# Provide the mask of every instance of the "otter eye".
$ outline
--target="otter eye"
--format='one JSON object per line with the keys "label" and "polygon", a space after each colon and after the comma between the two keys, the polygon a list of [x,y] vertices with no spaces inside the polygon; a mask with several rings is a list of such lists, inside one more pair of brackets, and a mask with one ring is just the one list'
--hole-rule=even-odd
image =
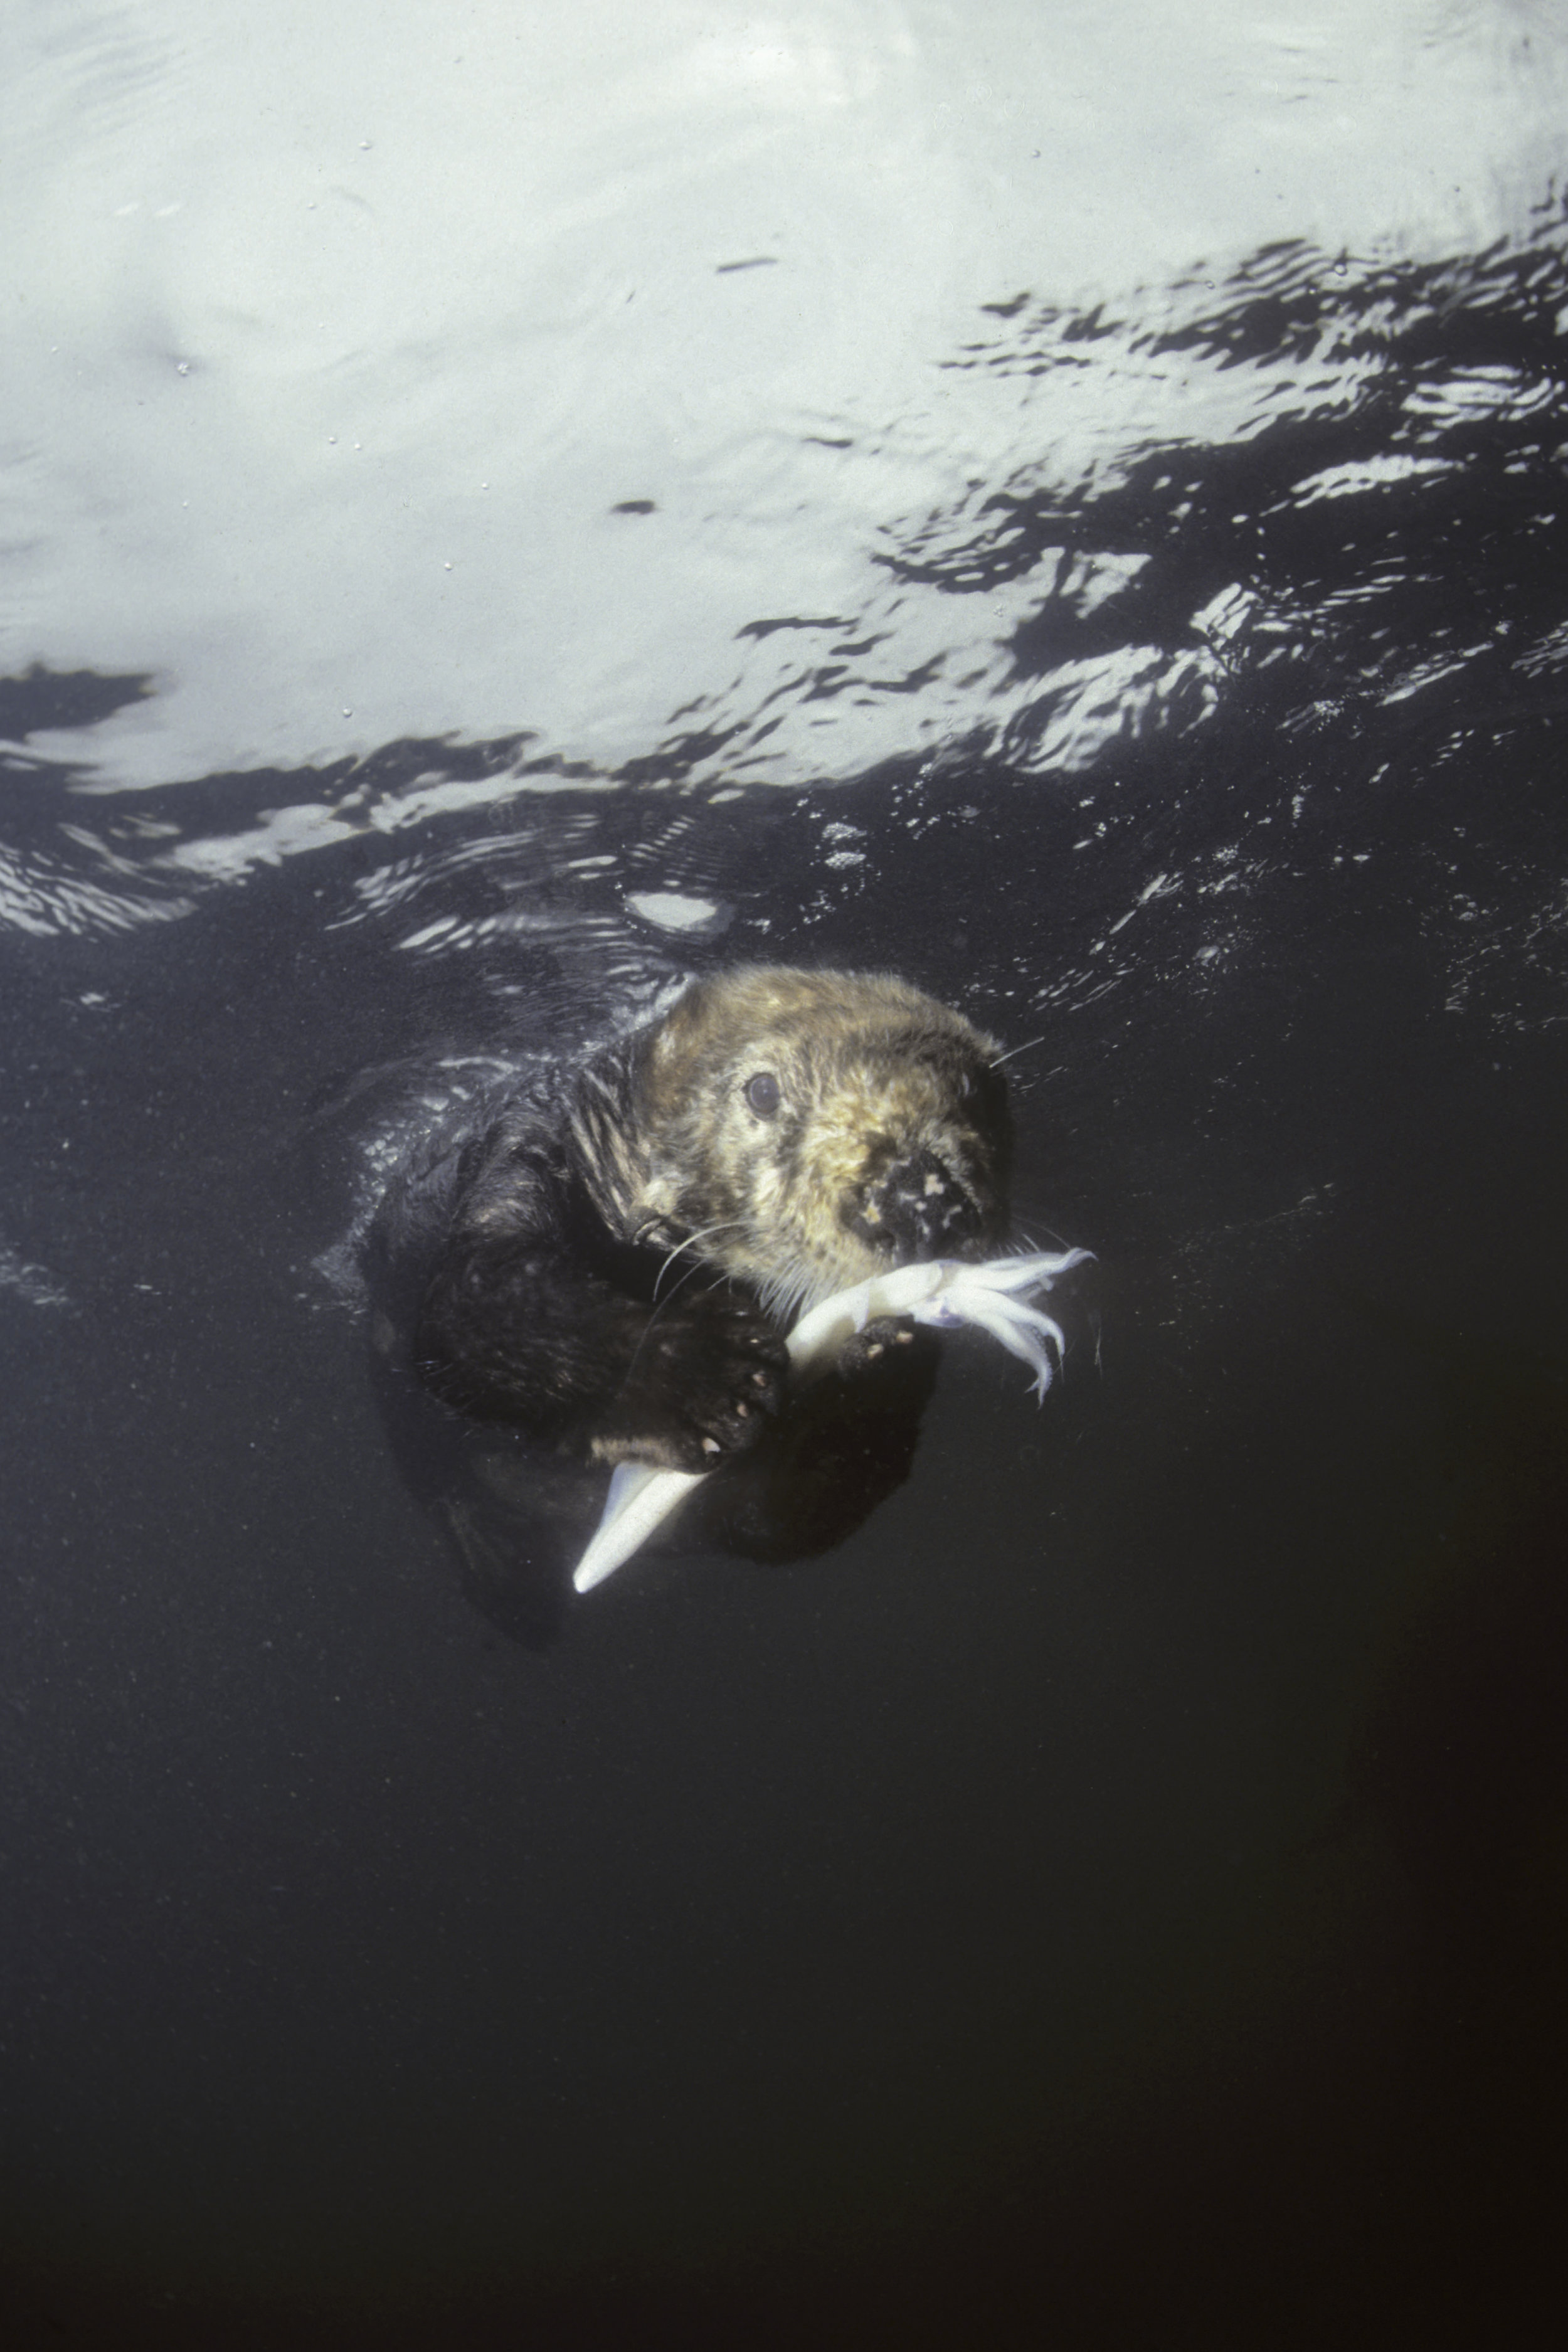
{"label": "otter eye", "polygon": [[744,1097],[750,1108],[760,1118],[770,1118],[776,1115],[781,1104],[780,1087],[776,1077],[770,1072],[758,1072],[747,1081],[744,1089]]}

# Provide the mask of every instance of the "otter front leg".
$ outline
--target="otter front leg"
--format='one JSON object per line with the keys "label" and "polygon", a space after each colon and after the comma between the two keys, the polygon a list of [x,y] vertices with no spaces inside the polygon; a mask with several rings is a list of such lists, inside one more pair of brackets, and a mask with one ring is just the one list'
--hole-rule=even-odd
{"label": "otter front leg", "polygon": [[729,1291],[711,1292],[662,1309],[651,1308],[542,1236],[466,1236],[451,1244],[426,1292],[415,1347],[421,1376],[447,1403],[477,1418],[511,1423],[592,1460],[637,1460],[668,1468],[705,1469],[752,1443],[764,1417],[778,1409],[788,1359],[781,1338],[756,1308]]}
{"label": "otter front leg", "polygon": [[911,1317],[883,1316],[874,1318],[851,1336],[839,1351],[835,1369],[847,1377],[913,1344],[916,1326]]}
{"label": "otter front leg", "polygon": [[590,1443],[594,1458],[607,1462],[635,1461],[685,1471],[708,1471],[754,1444],[766,1420],[780,1409],[788,1366],[787,1349],[773,1326],[741,1295],[723,1289],[652,1315],[610,1410]]}
{"label": "otter front leg", "polygon": [[647,1312],[601,1277],[575,1265],[552,1235],[458,1235],[445,1251],[426,1288],[415,1340],[415,1358],[420,1375],[443,1401],[473,1418],[513,1423],[542,1436],[563,1438],[614,1393],[641,1339]]}

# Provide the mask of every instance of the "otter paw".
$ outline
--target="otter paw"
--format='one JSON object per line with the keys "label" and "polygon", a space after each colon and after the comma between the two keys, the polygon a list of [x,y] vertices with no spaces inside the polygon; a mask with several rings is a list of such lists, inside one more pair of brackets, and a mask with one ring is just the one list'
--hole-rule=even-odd
{"label": "otter paw", "polygon": [[617,1404],[618,1433],[632,1458],[689,1471],[710,1470],[754,1443],[768,1417],[779,1412],[789,1360],[783,1339],[766,1318],[749,1307],[725,1304],[697,1314],[657,1319],[649,1326]]}
{"label": "otter paw", "polygon": [[837,1368],[842,1375],[851,1375],[913,1343],[916,1329],[912,1318],[889,1316],[874,1318],[845,1343],[838,1355]]}

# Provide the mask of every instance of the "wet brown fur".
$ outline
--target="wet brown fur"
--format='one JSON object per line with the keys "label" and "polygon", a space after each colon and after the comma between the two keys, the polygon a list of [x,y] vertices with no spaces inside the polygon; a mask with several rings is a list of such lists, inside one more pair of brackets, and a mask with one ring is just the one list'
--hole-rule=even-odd
{"label": "wet brown fur", "polygon": [[[781,1320],[896,1262],[902,1252],[878,1202],[878,1180],[896,1164],[927,1153],[949,1172],[969,1208],[970,1230],[956,1255],[984,1255],[1004,1235],[1009,1138],[1003,1083],[992,1067],[1001,1049],[963,1016],[893,976],[758,965],[699,982],[635,1045],[630,1066],[629,1123],[575,1118],[577,1152],[608,1223],[627,1240],[689,1241],[689,1253],[752,1288]],[[777,1078],[781,1106],[771,1118],[749,1108],[747,1080],[764,1071]]]}

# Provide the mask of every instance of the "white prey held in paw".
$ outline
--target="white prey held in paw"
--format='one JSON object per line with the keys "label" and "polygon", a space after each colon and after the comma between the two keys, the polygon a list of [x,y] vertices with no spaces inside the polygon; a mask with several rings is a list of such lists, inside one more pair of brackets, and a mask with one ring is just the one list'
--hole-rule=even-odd
{"label": "white prey held in paw", "polygon": [[[822,1301],[801,1318],[786,1339],[794,1380],[803,1381],[831,1368],[847,1341],[874,1319],[904,1316],[933,1327],[952,1328],[967,1322],[984,1329],[1033,1369],[1035,1393],[1042,1402],[1066,1343],[1058,1324],[1020,1295],[1048,1290],[1058,1276],[1085,1261],[1091,1253],[1077,1250],[1005,1256],[976,1265],[950,1259],[913,1264],[884,1273]],[[623,1463],[614,1473],[601,1521],[573,1577],[575,1590],[583,1593],[601,1582],[633,1555],[689,1491],[707,1475]]]}

